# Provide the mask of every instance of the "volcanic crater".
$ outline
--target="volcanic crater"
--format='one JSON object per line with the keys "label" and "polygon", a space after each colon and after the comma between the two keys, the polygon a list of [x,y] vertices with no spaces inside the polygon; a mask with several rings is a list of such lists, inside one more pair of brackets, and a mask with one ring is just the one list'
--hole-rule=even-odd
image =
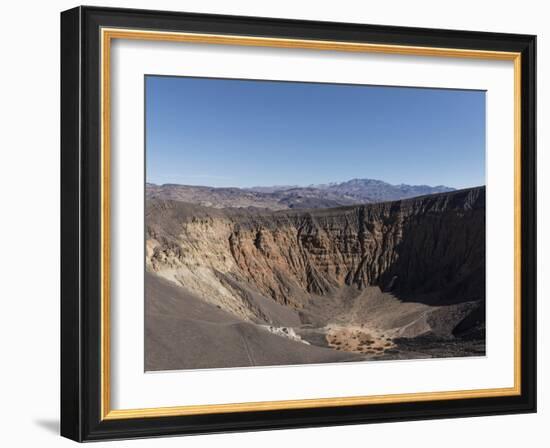
{"label": "volcanic crater", "polygon": [[391,201],[315,208],[215,207],[150,196],[146,201],[145,319],[145,369],[149,371],[206,368],[237,367],[485,355],[485,186]]}

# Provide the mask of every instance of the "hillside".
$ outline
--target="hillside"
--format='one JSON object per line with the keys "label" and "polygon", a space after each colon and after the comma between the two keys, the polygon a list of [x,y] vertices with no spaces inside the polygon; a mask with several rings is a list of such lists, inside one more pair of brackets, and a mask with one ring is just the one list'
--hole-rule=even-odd
{"label": "hillside", "polygon": [[[177,290],[225,313],[233,319],[254,325],[257,329],[299,345],[302,352],[319,347],[334,353],[345,352],[364,359],[402,357],[457,356],[484,353],[485,245],[485,188],[480,187],[398,201],[309,210],[218,209],[180,202],[154,199],[147,201],[146,230],[147,247],[146,268],[150,275],[169,284]],[[154,325],[146,318],[150,335],[166,332],[164,325]],[[149,288],[145,302],[162,300],[157,290]],[[268,361],[255,361],[253,365],[280,364],[278,355],[274,354]],[[149,369],[166,369],[162,361],[149,361]],[[170,309],[171,319],[185,319],[185,313]],[[310,362],[305,354],[293,363]],[[215,347],[217,338],[215,330],[210,336]],[[217,365],[226,365],[221,360],[211,361]],[[179,368],[193,368],[184,362]],[[242,360],[238,365],[251,365]]]}

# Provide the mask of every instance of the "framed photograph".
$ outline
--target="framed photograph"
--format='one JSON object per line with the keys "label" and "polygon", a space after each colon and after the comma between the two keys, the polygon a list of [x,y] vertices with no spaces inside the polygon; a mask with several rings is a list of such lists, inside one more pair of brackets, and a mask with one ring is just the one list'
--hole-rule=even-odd
{"label": "framed photograph", "polygon": [[62,235],[61,434],[76,441],[536,412],[536,321],[535,36],[88,7],[80,7],[61,13],[61,229]]}

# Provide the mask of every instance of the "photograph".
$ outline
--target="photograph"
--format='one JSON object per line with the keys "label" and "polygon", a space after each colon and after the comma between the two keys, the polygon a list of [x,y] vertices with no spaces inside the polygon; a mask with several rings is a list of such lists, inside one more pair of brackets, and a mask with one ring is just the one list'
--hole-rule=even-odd
{"label": "photograph", "polygon": [[287,81],[145,75],[145,100],[144,371],[161,371],[356,362],[368,362],[485,356],[486,242],[486,90],[472,90]]}

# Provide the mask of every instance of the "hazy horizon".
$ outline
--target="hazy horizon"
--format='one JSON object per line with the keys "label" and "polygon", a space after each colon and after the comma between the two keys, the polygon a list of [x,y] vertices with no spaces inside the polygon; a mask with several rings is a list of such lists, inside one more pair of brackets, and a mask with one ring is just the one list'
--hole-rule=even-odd
{"label": "hazy horizon", "polygon": [[146,182],[159,185],[166,184],[235,188],[286,186],[305,186],[345,182],[354,179],[373,179],[392,184],[443,186],[459,189],[485,185],[485,92],[459,90],[290,82],[146,76]]}
{"label": "hazy horizon", "polygon": [[177,185],[191,187],[225,188],[251,189],[256,188],[282,188],[286,187],[297,188],[302,188],[315,187],[323,185],[330,185],[339,184],[354,180],[367,180],[381,182],[394,186],[406,185],[413,186],[440,187],[449,187],[458,190],[463,189],[480,187],[485,186],[485,183],[457,188],[450,185],[441,184],[437,185],[421,184],[406,184],[408,183],[393,184],[380,179],[362,178],[363,179],[355,178],[346,180],[333,182],[325,182],[318,184],[295,184],[291,185],[285,184],[255,185],[243,187],[228,184],[228,185],[213,186],[205,184],[191,183],[167,182],[160,183],[152,182],[148,180],[145,183],[158,186],[169,185]]}

